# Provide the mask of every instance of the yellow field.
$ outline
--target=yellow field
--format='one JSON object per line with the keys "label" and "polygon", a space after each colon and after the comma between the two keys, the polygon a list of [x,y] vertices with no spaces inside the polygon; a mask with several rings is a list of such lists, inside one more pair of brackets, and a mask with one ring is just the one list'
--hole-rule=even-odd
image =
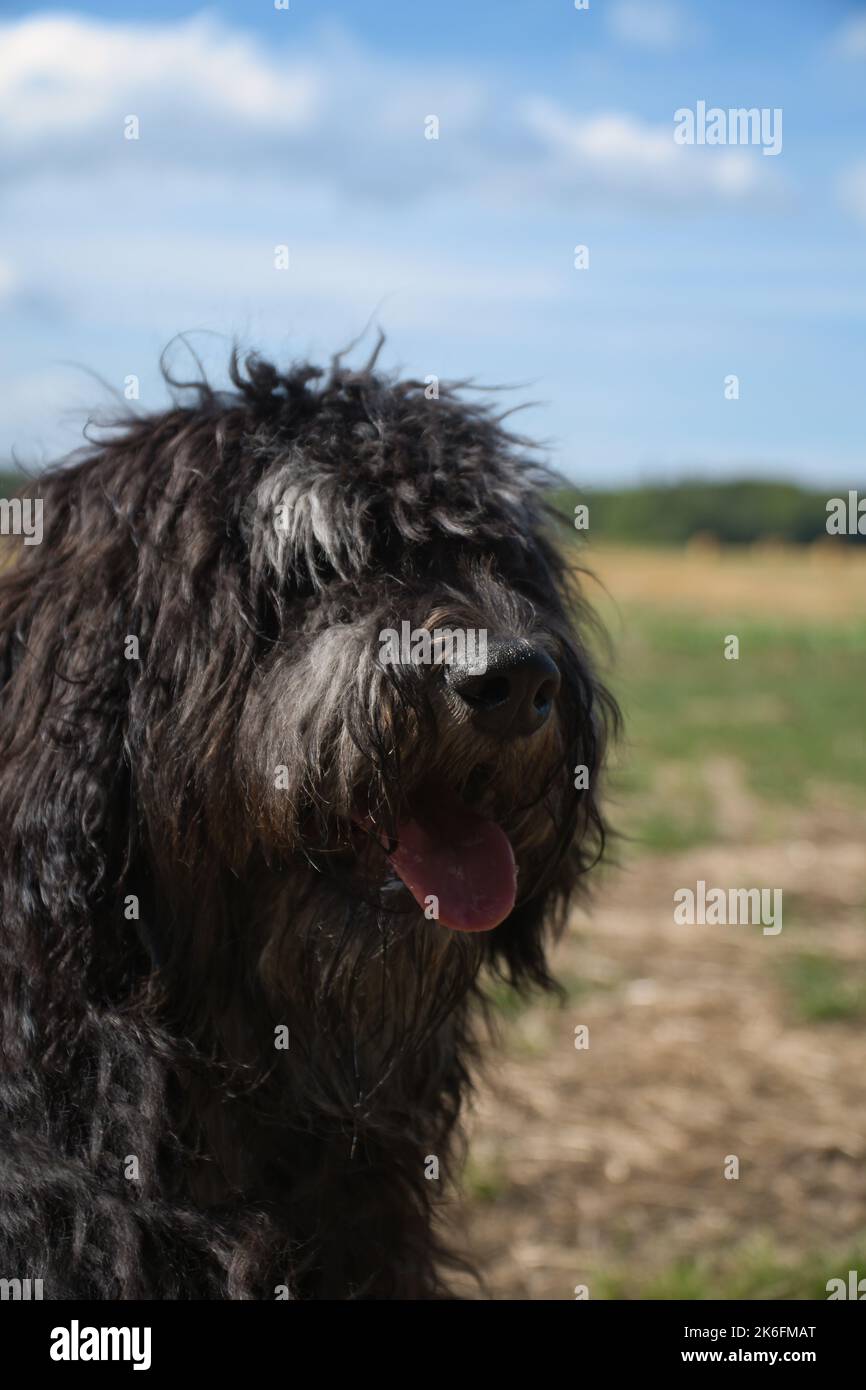
{"label": "yellow field", "polygon": [[[768,546],[721,549],[703,542],[682,550],[642,548],[591,544],[585,551],[585,563],[617,605],[644,606],[714,618],[727,616],[775,619],[779,621],[842,620],[866,616],[866,548],[827,543],[799,548]],[[596,584],[588,589],[597,602],[604,602]]]}

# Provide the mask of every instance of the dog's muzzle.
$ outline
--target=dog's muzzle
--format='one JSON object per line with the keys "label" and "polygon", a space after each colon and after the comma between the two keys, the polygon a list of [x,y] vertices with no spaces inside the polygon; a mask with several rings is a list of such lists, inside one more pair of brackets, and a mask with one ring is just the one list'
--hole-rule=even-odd
{"label": "dog's muzzle", "polygon": [[[507,830],[476,805],[474,795],[466,796],[475,773],[490,769],[486,760],[470,770],[461,795],[439,771],[421,779],[412,789],[408,805],[393,834],[384,834],[369,818],[359,817],[356,823],[379,839],[392,867],[426,915],[444,926],[460,932],[490,932],[512,913],[517,897],[518,864]],[[549,722],[561,685],[560,669],[547,651],[523,637],[488,638],[483,662],[477,654],[453,656],[445,666],[444,681],[450,718],[472,732],[464,744],[478,743],[478,756],[495,760],[492,745],[523,739],[528,741]]]}

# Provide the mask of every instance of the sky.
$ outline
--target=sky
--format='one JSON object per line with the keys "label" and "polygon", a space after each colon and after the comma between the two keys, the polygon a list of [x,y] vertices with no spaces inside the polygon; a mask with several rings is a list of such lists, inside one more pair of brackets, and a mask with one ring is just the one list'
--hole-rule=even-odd
{"label": "sky", "polygon": [[[829,489],[866,485],[866,5],[834,0],[598,0],[466,0],[290,0],[286,10],[267,0],[209,5],[94,3],[48,9],[0,1],[0,456],[36,468],[76,446],[89,415],[107,410],[137,377],[140,409],[159,409],[166,399],[158,365],[164,347],[178,376],[195,371],[185,339],[219,381],[233,340],[283,363],[303,357],[324,363],[366,330],[354,356],[362,362],[379,325],[388,336],[379,363],[392,370],[510,387],[521,429],[548,443],[553,463],[577,482],[594,487],[684,476],[790,478]],[[767,155],[760,144],[678,144],[676,111],[709,108],[780,111],[781,150]]]}

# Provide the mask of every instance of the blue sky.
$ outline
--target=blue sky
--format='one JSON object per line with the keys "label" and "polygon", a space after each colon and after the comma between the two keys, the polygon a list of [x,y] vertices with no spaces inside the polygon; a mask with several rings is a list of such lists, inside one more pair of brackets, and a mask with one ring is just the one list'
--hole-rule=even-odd
{"label": "blue sky", "polygon": [[[36,465],[77,444],[88,410],[109,400],[85,367],[119,390],[135,374],[145,409],[164,400],[156,362],[165,343],[184,330],[218,377],[232,336],[277,358],[327,358],[375,319],[388,334],[383,363],[412,373],[515,385],[514,399],[540,402],[522,415],[522,427],[548,440],[563,471],[590,485],[690,474],[783,476],[834,487],[863,485],[866,387],[866,5],[833,0],[592,0],[586,12],[567,0],[438,0],[436,4],[291,0],[287,13],[262,0],[202,7],[158,0],[141,10],[116,2],[53,9],[0,3],[0,455]],[[716,107],[782,108],[783,150],[773,158],[757,147],[679,146],[673,141],[674,111],[701,101]],[[576,244],[589,246],[589,269],[574,270]],[[276,245],[289,246],[289,270],[274,267]],[[139,140],[122,136],[128,115],[139,117]],[[427,116],[439,117],[439,140],[424,139]],[[724,381],[739,377],[739,400],[725,400]]]}

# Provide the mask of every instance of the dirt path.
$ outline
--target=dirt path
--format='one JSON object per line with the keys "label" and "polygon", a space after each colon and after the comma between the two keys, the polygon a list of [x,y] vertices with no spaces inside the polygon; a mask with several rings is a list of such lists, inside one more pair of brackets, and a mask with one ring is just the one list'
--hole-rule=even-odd
{"label": "dirt path", "polygon": [[[843,1260],[864,1236],[866,1209],[866,1048],[863,1021],[803,1021],[782,982],[785,961],[812,949],[839,962],[862,965],[866,884],[866,825],[831,806],[793,825],[783,844],[737,843],[639,860],[611,877],[590,917],[577,920],[557,951],[557,974],[571,989],[564,1008],[535,1003],[504,1024],[504,1050],[494,1051],[471,1120],[466,1195],[452,1223],[486,1278],[489,1298],[573,1299],[575,1285],[587,1284],[592,1297],[728,1297],[819,1296],[775,1277],[777,1268],[800,1265],[809,1290],[825,1277],[819,1261]],[[760,926],[678,926],[673,922],[672,892],[700,880],[721,886],[782,886],[789,915],[779,936],[763,935]],[[575,1027],[589,1027],[589,1048],[575,1050]],[[739,1179],[724,1178],[729,1155],[739,1158]]]}

